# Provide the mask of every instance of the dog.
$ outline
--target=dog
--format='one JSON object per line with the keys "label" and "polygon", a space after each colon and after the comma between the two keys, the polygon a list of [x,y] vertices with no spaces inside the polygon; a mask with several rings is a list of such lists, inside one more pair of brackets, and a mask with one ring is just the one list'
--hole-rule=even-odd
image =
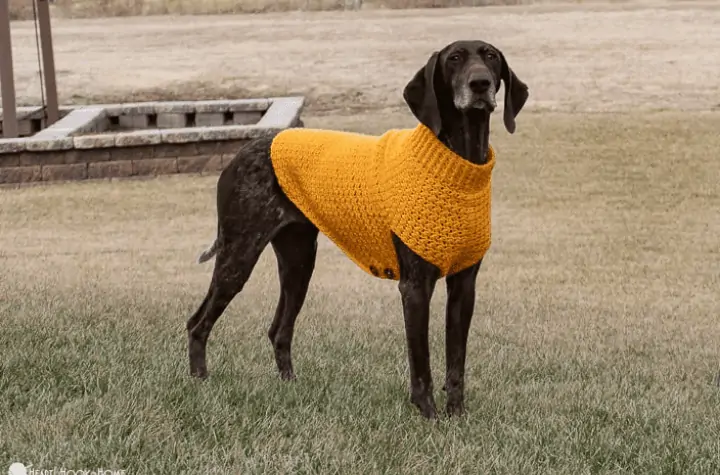
{"label": "dog", "polygon": [[[213,326],[237,293],[242,290],[263,250],[270,243],[276,255],[281,289],[276,311],[268,332],[280,377],[284,380],[295,379],[291,356],[291,347],[296,319],[303,305],[316,262],[318,228],[285,193],[275,172],[271,151],[279,132],[247,142],[221,173],[217,183],[217,205],[218,221],[217,238],[210,248],[200,256],[199,263],[216,257],[210,287],[199,308],[187,321],[189,366],[191,375],[203,379],[207,377],[206,344]],[[403,98],[418,121],[443,147],[474,166],[482,166],[488,162],[490,117],[496,106],[496,93],[504,86],[504,126],[510,134],[515,132],[517,116],[529,97],[528,86],[518,78],[499,49],[484,41],[456,41],[433,53],[404,88]],[[436,419],[438,415],[433,393],[428,344],[429,304],[436,283],[443,275],[438,266],[423,258],[393,231],[386,234],[393,247],[400,275],[378,275],[398,280],[403,309],[410,374],[410,401],[426,419]],[[474,310],[476,280],[482,261],[482,256],[470,265],[447,273],[446,336],[446,376],[443,388],[447,395],[446,412],[450,417],[465,413],[464,396],[466,349],[469,329]]]}

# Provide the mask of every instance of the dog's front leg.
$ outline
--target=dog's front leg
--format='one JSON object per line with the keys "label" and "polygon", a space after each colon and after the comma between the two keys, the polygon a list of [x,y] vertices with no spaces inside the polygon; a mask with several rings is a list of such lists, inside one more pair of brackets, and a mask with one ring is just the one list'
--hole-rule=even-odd
{"label": "dog's front leg", "polygon": [[469,329],[474,311],[476,278],[482,261],[460,272],[447,277],[446,336],[446,377],[444,389],[447,393],[447,400],[446,409],[449,416],[464,414],[464,379],[467,341]]}
{"label": "dog's front leg", "polygon": [[433,386],[430,367],[428,333],[429,319],[429,303],[434,286],[434,282],[421,282],[405,281],[401,280],[399,286],[402,298],[410,374],[410,390],[412,403],[416,405],[424,416],[431,419],[436,417],[436,407],[433,395]]}
{"label": "dog's front leg", "polygon": [[433,386],[431,374],[428,336],[429,316],[429,306],[434,288],[440,273],[436,267],[426,262],[401,242],[397,237],[393,236],[397,253],[400,270],[399,288],[402,299],[410,374],[410,391],[412,403],[419,408],[424,417],[434,420],[437,416],[436,407],[433,395]]}

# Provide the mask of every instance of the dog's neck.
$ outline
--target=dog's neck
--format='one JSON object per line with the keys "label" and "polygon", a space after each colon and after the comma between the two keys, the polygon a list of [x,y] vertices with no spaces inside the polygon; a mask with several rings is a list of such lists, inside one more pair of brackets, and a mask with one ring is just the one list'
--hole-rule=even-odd
{"label": "dog's neck", "polygon": [[[453,120],[444,121],[442,133],[440,139],[445,145],[458,155],[474,164],[487,164],[489,147],[490,113],[479,110],[472,110],[464,113],[457,112],[457,117]],[[449,127],[445,127],[445,124],[453,124]]]}

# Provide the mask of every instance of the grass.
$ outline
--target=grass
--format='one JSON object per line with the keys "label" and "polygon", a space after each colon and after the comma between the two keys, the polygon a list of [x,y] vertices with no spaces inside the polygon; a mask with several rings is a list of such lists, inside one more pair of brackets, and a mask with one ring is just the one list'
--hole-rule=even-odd
{"label": "grass", "polygon": [[[193,15],[254,13],[304,11],[323,11],[365,9],[399,9],[473,7],[495,5],[523,5],[539,3],[576,3],[583,0],[364,0],[244,0],[240,1],[226,0],[203,0],[199,1],[181,0],[56,0],[53,5],[55,14],[70,18],[89,18],[158,15]],[[10,0],[10,10],[13,19],[31,19],[33,13],[31,0]]]}
{"label": "grass", "polygon": [[[659,2],[643,5],[342,12],[82,20],[58,18],[52,22],[61,103],[253,96],[298,93],[308,97],[305,125],[371,132],[415,124],[400,101],[402,87],[435,49],[454,38],[479,36],[500,46],[517,74],[531,86],[531,96],[511,137],[496,116],[491,137],[498,154],[493,193],[493,244],[481,271],[468,355],[467,417],[427,424],[409,404],[405,341],[397,285],[369,277],[322,238],[317,268],[296,332],[294,356],[298,381],[287,385],[278,379],[266,334],[277,299],[278,285],[273,252],[265,252],[248,284],[217,325],[208,347],[210,378],[203,384],[188,377],[184,325],[206,292],[213,264],[194,263],[215,236],[215,177],[166,177],[145,181],[91,182],[0,190],[0,464],[20,461],[39,469],[125,468],[130,473],[310,473],[707,474],[720,472],[720,390],[713,383],[720,361],[718,244],[720,197],[718,62],[720,8],[715,2]],[[33,24],[13,22],[13,46],[19,103],[39,103]],[[436,398],[442,407],[444,286],[440,282],[432,303],[431,339]]]}
{"label": "grass", "polygon": [[[279,288],[272,251],[264,253],[251,280],[218,323],[209,343],[210,379],[202,384],[187,375],[184,323],[203,297],[212,267],[193,262],[215,234],[214,177],[171,177],[119,183],[96,182],[0,190],[0,248],[3,330],[0,334],[0,462],[22,461],[38,468],[114,468],[133,473],[590,473],[705,474],[720,471],[720,390],[712,384],[719,362],[718,243],[720,194],[717,187],[720,114],[676,112],[648,114],[600,114],[528,113],[520,116],[516,136],[501,131],[499,117],[493,129],[499,160],[494,181],[494,242],[478,280],[479,295],[469,341],[467,417],[427,424],[407,402],[408,368],[397,284],[368,277],[323,238],[311,290],[296,331],[294,358],[299,380],[289,384],[278,380],[267,332]],[[407,113],[307,116],[307,125],[373,132],[414,123]],[[435,382],[443,381],[443,284],[432,301],[431,342]]]}
{"label": "grass", "polygon": [[[52,23],[59,99],[62,104],[167,99],[262,97],[277,94],[301,94],[307,97],[309,111],[362,111],[390,107],[402,107],[402,88],[438,47],[459,38],[481,38],[501,48],[516,73],[530,84],[532,93],[527,110],[573,112],[720,109],[720,61],[706,61],[707,56],[720,55],[720,4],[714,0],[701,2],[656,2],[642,6],[633,3],[616,5],[543,6],[381,11],[272,13],[264,15],[175,16],[86,20],[60,18]],[[18,104],[39,105],[41,90],[33,24],[29,22],[13,23],[13,46]]]}

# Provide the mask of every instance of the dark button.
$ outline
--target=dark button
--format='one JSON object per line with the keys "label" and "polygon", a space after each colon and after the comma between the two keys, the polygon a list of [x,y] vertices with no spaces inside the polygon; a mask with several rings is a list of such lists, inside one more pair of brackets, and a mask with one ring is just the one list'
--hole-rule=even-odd
{"label": "dark button", "polygon": [[384,270],[385,275],[390,279],[394,279],[394,273],[392,269],[387,268],[387,269]]}
{"label": "dark button", "polygon": [[379,274],[378,269],[374,266],[371,265],[369,269],[374,276],[378,276]]}

